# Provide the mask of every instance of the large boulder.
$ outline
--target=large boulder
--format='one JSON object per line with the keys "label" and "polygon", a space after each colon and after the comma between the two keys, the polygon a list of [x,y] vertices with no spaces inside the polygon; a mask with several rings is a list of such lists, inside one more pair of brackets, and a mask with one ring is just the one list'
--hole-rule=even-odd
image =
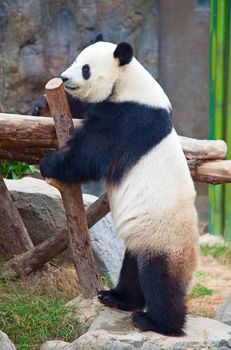
{"label": "large boulder", "polygon": [[0,350],[16,350],[16,348],[7,335],[0,330]]}
{"label": "large boulder", "polygon": [[217,311],[216,316],[215,314],[215,319],[226,324],[231,326],[231,294],[230,292],[228,299],[221,305]]}
{"label": "large boulder", "polygon": [[136,56],[156,77],[158,68],[158,13],[157,0],[131,0],[127,1],[119,0],[90,0],[86,1],[60,0],[53,1],[47,0],[16,0],[12,1],[0,0],[0,9],[0,101],[4,104],[5,110],[24,114],[29,113],[34,102],[44,91],[44,85],[50,78],[58,75],[70,65],[82,49],[88,45],[99,33],[103,33],[106,40],[114,42],[125,41],[131,42],[134,46]]}
{"label": "large boulder", "polygon": [[143,350],[188,350],[201,349],[226,350],[231,349],[231,327],[214,320],[201,317],[195,317],[189,316],[187,322],[186,331],[187,335],[182,337],[168,337],[152,332],[142,332],[133,326],[130,316],[130,313],[104,307],[94,298],[91,303],[81,302],[79,298],[75,301],[78,306],[79,318],[80,322],[84,322],[85,312],[92,322],[88,331],[72,343],[65,343],[61,344],[56,341],[49,341],[43,344],[40,350],[103,350],[134,350],[138,349]]}
{"label": "large boulder", "polygon": [[[19,180],[4,180],[11,194],[16,206],[19,211],[26,226],[33,243],[37,245],[56,232],[64,227],[66,223],[66,219],[62,201],[59,191],[55,188],[49,185],[43,180],[37,179],[30,177],[25,177]],[[119,273],[124,253],[124,249],[123,244],[118,237],[112,221],[111,214],[108,214],[93,226],[90,230],[91,241],[96,262],[101,276],[107,276],[107,280],[113,285],[116,283]],[[89,194],[83,194],[85,207],[91,204],[98,198]],[[5,219],[0,217],[0,221]]]}

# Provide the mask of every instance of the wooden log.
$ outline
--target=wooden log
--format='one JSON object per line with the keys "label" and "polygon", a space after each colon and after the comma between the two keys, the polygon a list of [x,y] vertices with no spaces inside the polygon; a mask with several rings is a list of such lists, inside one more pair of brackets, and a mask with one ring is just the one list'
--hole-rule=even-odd
{"label": "wooden log", "polygon": [[7,160],[15,160],[27,163],[28,164],[39,164],[42,158],[50,151],[56,149],[54,148],[40,148],[36,147],[32,148],[26,148],[28,147],[23,148],[11,147],[12,148],[8,148],[4,149],[0,148],[0,159]]}
{"label": "wooden log", "polygon": [[[21,276],[32,272],[41,267],[46,263],[52,260],[56,256],[64,251],[68,246],[68,236],[67,229],[63,229],[50,237],[46,240],[38,245],[34,248],[20,255],[16,256],[7,262],[8,267],[9,267],[15,271],[17,276]],[[110,211],[106,193],[97,200],[86,209],[86,216],[88,228],[90,228]]]}
{"label": "wooden log", "polygon": [[28,250],[33,248],[34,246],[30,238],[26,228],[16,207],[2,178],[0,178],[0,216],[1,220],[0,229],[0,255],[6,260],[17,254],[20,254]]}
{"label": "wooden log", "polygon": [[[17,209],[11,196],[0,174],[0,216],[1,220],[0,231],[0,256],[7,260],[13,256],[24,252],[34,247],[26,228]],[[0,103],[0,112],[4,112],[3,106]]]}
{"label": "wooden log", "polygon": [[199,140],[197,139],[180,136],[179,135],[180,142],[182,146],[184,152],[187,159],[191,160],[192,159],[211,159],[209,160],[225,159],[227,152],[227,147],[226,143],[222,140]]}
{"label": "wooden log", "polygon": [[225,160],[223,161],[199,162],[189,162],[189,166],[192,177],[195,181],[203,182],[212,184],[216,185],[217,184],[231,183],[231,160]]}
{"label": "wooden log", "polygon": [[[57,137],[55,131],[53,119],[48,117],[22,116],[24,115],[0,113],[0,152],[7,151],[10,153],[11,148],[13,154],[15,149],[21,149],[21,151],[24,155],[26,149],[39,148],[42,153],[43,148],[45,153],[50,149],[54,149],[58,147]],[[227,151],[226,143],[224,141],[216,140],[199,140],[180,136],[180,141],[187,159],[225,159]],[[75,129],[83,124],[81,119],[73,119]],[[36,153],[39,155],[39,149]],[[44,152],[40,158],[43,156]]]}
{"label": "wooden log", "polygon": [[[84,297],[86,298],[95,296],[99,290],[103,288],[96,266],[91,247],[90,238],[88,230],[80,184],[74,184],[68,185],[64,184],[60,184],[59,188],[62,196],[64,207],[66,212],[69,242],[72,258],[75,266],[79,281]],[[69,138],[74,128],[70,110],[67,100],[62,81],[60,78],[55,78],[46,83],[46,89],[47,99],[55,124],[56,132],[60,147],[64,146]]]}

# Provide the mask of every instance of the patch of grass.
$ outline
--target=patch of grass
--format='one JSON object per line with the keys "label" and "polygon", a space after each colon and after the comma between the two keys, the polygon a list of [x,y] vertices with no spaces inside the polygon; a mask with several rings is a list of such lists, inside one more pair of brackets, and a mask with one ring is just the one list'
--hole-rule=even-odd
{"label": "patch of grass", "polygon": [[201,297],[205,296],[212,295],[214,291],[212,290],[214,289],[208,288],[207,287],[203,285],[198,283],[198,284],[195,285],[192,291],[189,296],[189,298],[194,298]]}
{"label": "patch of grass", "polygon": [[105,275],[103,276],[101,276],[101,281],[104,286],[107,287],[111,288],[112,286],[112,284],[109,276]]}
{"label": "patch of grass", "polygon": [[8,335],[15,344],[18,350],[36,350],[40,348],[41,344],[47,340],[58,339],[71,342],[78,337],[78,322],[75,313],[75,308],[66,307],[65,304],[66,300],[60,297],[60,295],[47,295],[41,290],[33,290],[23,287],[19,284],[10,282],[3,279],[0,282],[0,329]]}
{"label": "patch of grass", "polygon": [[206,275],[207,274],[203,271],[197,271],[196,273],[196,277],[199,278],[204,278]]}
{"label": "patch of grass", "polygon": [[39,172],[38,168],[34,165],[30,165],[23,163],[22,162],[13,160],[14,161],[8,160],[4,160],[0,162],[0,173],[4,178],[13,179],[19,179],[23,177],[31,174],[37,172]]}
{"label": "patch of grass", "polygon": [[223,264],[230,265],[231,265],[231,243],[225,243],[223,244],[217,244],[213,245],[203,244],[200,246],[202,254],[205,256],[209,256],[208,255],[212,256],[218,261]]}

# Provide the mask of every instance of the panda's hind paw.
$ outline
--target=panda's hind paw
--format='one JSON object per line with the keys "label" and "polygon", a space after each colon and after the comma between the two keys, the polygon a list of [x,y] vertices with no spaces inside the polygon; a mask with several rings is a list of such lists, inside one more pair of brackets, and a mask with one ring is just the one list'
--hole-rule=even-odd
{"label": "panda's hind paw", "polygon": [[167,328],[165,324],[161,326],[154,322],[149,318],[148,313],[140,310],[136,311],[134,311],[131,316],[134,325],[142,331],[144,332],[147,331],[151,331],[165,335],[170,336],[177,336],[177,337],[185,335],[184,331],[180,330],[172,329]]}
{"label": "panda's hind paw", "polygon": [[104,291],[106,290],[102,290],[98,292],[98,298],[100,302],[109,307],[119,309],[125,311],[129,311],[132,309],[126,303],[121,300],[120,299],[118,294],[114,290]]}

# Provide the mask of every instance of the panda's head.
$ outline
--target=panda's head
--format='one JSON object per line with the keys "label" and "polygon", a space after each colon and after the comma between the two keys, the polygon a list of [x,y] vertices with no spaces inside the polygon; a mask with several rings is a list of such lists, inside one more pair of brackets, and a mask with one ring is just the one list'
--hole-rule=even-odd
{"label": "panda's head", "polygon": [[84,49],[78,56],[72,65],[65,71],[61,75],[67,92],[83,101],[95,103],[96,102],[100,102],[106,100],[112,93],[121,70],[133,60],[133,51],[130,44],[122,42],[117,45],[107,42],[102,42],[100,41]]}

